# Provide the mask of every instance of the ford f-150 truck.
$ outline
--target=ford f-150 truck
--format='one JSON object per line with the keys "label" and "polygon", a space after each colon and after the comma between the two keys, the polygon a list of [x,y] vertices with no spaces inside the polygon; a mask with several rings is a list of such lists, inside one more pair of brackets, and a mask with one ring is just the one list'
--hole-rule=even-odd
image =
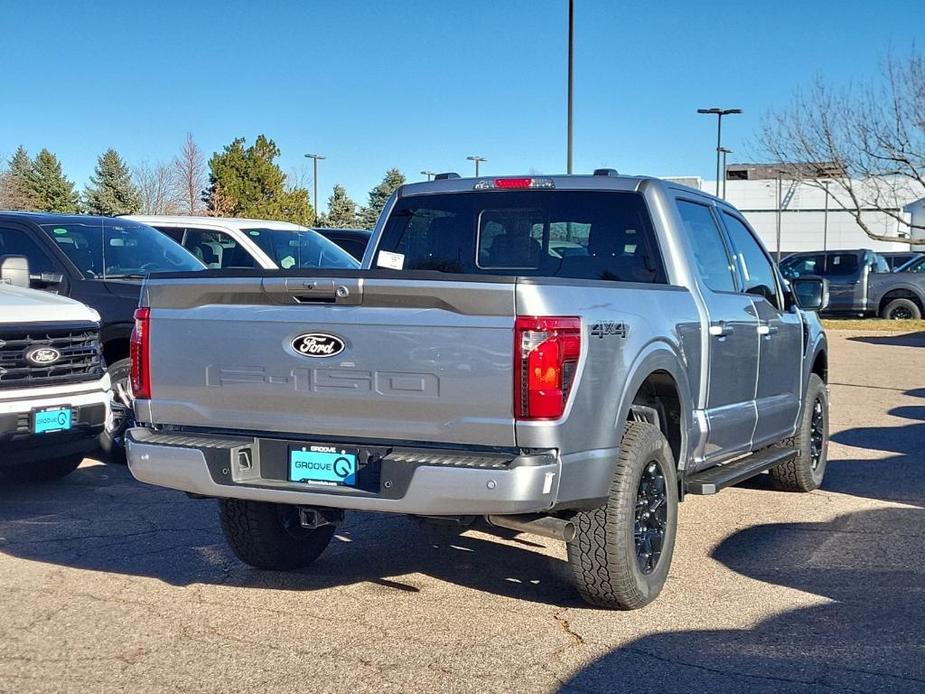
{"label": "ford f-150 truck", "polygon": [[601,170],[594,175],[462,179],[451,174],[397,189],[383,211],[359,270],[176,273],[146,280],[132,343],[136,422],[127,439],[131,472],[141,481],[218,499],[222,528],[236,555],[256,568],[287,569],[305,566],[322,554],[344,510],[392,512],[464,525],[484,516],[492,525],[564,539],[579,594],[594,605],[629,610],[654,600],[666,580],[675,541],[678,501],[686,494],[709,494],[767,470],[783,489],[809,491],[820,486],[826,466],[828,423],[826,338],[815,313],[827,300],[824,279],[785,281],[741,214],[720,199],[668,182]]}
{"label": "ford f-150 truck", "polygon": [[20,481],[39,481],[63,477],[77,468],[86,453],[97,447],[97,438],[106,423],[111,379],[103,370],[99,314],[79,302],[29,288],[28,260],[21,256],[2,256],[0,260],[0,477]]}

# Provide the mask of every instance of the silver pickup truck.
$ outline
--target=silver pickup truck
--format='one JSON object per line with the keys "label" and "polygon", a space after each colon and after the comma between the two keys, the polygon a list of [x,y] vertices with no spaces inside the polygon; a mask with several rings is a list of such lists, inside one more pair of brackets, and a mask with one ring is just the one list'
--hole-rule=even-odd
{"label": "silver pickup truck", "polygon": [[709,494],[767,470],[783,489],[809,491],[819,487],[825,470],[828,420],[826,339],[815,313],[828,299],[821,278],[785,282],[741,214],[720,199],[657,179],[619,176],[606,169],[594,175],[464,179],[451,175],[398,189],[383,211],[359,271],[212,271],[158,276],[145,282],[132,346],[136,426],[127,436],[130,471],[141,481],[218,499],[222,528],[240,559],[263,569],[304,567],[322,554],[345,510],[394,512],[466,526],[476,521],[564,540],[578,591],[592,605],[633,609],[656,598],[666,579],[675,540],[678,501],[686,494]]}

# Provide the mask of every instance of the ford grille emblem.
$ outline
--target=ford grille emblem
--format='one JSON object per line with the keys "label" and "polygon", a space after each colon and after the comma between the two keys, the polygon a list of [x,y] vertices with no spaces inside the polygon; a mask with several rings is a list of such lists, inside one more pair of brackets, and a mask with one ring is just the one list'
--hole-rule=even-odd
{"label": "ford grille emblem", "polygon": [[61,358],[61,354],[57,349],[46,346],[38,346],[27,350],[24,356],[26,361],[35,366],[48,366],[54,364]]}
{"label": "ford grille emblem", "polygon": [[291,344],[295,352],[303,356],[316,358],[331,357],[341,353],[345,348],[345,342],[340,338],[331,334],[321,333],[309,333],[297,336],[293,339]]}

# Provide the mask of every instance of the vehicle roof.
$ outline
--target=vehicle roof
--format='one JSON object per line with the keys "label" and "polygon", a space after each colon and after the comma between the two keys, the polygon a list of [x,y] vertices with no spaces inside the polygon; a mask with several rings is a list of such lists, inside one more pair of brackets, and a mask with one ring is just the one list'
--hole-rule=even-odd
{"label": "vehicle roof", "polygon": [[67,214],[44,212],[16,211],[0,210],[0,216],[5,217],[24,219],[39,224],[64,223],[72,223],[74,224],[98,221],[116,221],[118,218],[99,215]]}
{"label": "vehicle roof", "polygon": [[862,248],[860,249],[829,249],[825,251],[821,250],[807,251],[794,252],[788,255],[787,258],[794,257],[811,255],[832,254],[863,253],[865,252],[877,253],[871,249]]}
{"label": "vehicle roof", "polygon": [[204,224],[225,227],[235,229],[263,228],[285,230],[309,230],[309,227],[283,221],[243,218],[212,217],[189,215],[124,215],[121,217],[150,225],[159,223],[192,224]]}
{"label": "vehicle roof", "polygon": [[473,191],[478,181],[492,181],[499,178],[534,178],[551,179],[556,190],[612,190],[635,191],[646,181],[670,188],[679,189],[728,205],[725,201],[703,191],[674,182],[650,176],[628,175],[557,174],[553,175],[533,174],[505,174],[501,175],[445,179],[405,184],[398,189],[398,196]]}
{"label": "vehicle roof", "polygon": [[341,228],[319,227],[312,227],[313,230],[323,234],[331,232],[344,233],[358,235],[369,236],[372,234],[372,230],[368,229],[352,228]]}

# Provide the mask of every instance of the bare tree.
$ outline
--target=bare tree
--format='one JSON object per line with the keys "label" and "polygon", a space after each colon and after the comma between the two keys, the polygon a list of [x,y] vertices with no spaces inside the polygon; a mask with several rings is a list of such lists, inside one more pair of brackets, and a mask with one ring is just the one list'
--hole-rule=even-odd
{"label": "bare tree", "polygon": [[[925,197],[925,60],[921,55],[914,54],[902,61],[891,55],[885,59],[880,82],[859,87],[832,90],[820,78],[808,91],[798,92],[788,106],[767,116],[758,140],[770,157],[779,161],[786,176],[820,189],[824,188],[826,179],[831,182],[834,204],[849,213],[871,239],[895,242],[896,236],[877,233],[871,226],[870,213],[876,213],[895,222],[899,229],[922,236],[925,226],[911,223],[902,208],[911,201]],[[925,244],[922,238],[910,243]]]}
{"label": "bare tree", "polygon": [[188,132],[180,153],[173,161],[173,181],[179,214],[202,215],[206,213],[206,208],[202,199],[203,193],[207,187],[207,167],[205,158],[201,150],[194,140],[191,133]]}
{"label": "bare tree", "polygon": [[140,213],[145,214],[177,214],[178,208],[177,192],[174,183],[174,171],[172,166],[164,163],[156,163],[152,164],[147,161],[143,161],[133,170],[133,179],[140,193],[141,202]]}

